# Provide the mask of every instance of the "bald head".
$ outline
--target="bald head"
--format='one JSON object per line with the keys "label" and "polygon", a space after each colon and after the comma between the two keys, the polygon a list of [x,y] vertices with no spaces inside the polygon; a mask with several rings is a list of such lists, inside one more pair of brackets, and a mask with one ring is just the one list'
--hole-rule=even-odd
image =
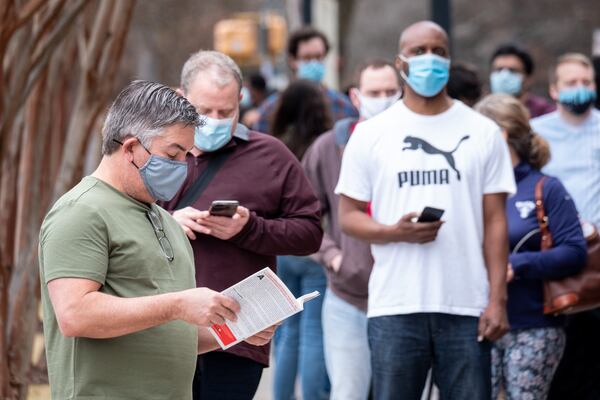
{"label": "bald head", "polygon": [[449,57],[449,45],[448,36],[445,30],[439,25],[431,21],[421,21],[411,25],[404,30],[401,35],[399,41],[399,53],[407,56],[411,56],[426,53],[428,49],[435,54],[445,57]]}

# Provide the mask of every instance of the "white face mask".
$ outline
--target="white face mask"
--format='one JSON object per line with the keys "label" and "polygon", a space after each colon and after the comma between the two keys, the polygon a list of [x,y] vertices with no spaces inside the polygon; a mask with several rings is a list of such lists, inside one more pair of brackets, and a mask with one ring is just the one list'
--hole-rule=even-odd
{"label": "white face mask", "polygon": [[387,97],[370,97],[360,94],[357,89],[356,93],[360,103],[360,110],[359,110],[361,118],[368,119],[376,115],[385,110],[395,103],[400,97],[400,93]]}

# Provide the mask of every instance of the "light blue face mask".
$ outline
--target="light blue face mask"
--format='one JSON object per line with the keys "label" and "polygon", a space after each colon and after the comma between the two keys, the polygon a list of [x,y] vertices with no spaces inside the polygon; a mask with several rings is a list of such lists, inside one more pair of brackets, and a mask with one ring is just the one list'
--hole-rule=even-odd
{"label": "light blue face mask", "polygon": [[216,119],[206,116],[202,116],[204,124],[195,128],[195,134],[194,143],[197,148],[205,152],[213,152],[225,146],[232,139],[232,132],[233,118],[220,119]]}
{"label": "light blue face mask", "polygon": [[321,61],[313,60],[307,62],[303,61],[299,62],[298,69],[297,77],[301,79],[305,79],[317,82],[321,82],[324,76],[325,72],[325,64]]}
{"label": "light blue face mask", "polygon": [[492,93],[503,93],[511,95],[518,95],[522,89],[523,75],[519,73],[511,71],[507,69],[501,69],[501,70],[492,72],[490,75],[490,84]]}
{"label": "light blue face mask", "polygon": [[447,83],[449,78],[449,72],[450,60],[434,54],[428,53],[421,55],[415,56],[408,58],[400,54],[400,59],[408,63],[409,69],[408,76],[402,71],[400,71],[402,77],[413,90],[418,94],[424,97],[432,97],[440,93]]}
{"label": "light blue face mask", "polygon": [[[149,194],[156,200],[170,201],[181,188],[187,176],[187,162],[183,161],[178,161],[152,154],[151,152],[142,145],[142,146],[150,156],[146,163],[140,168],[132,160],[132,164],[139,170],[140,175]],[[116,142],[122,145],[122,142],[112,139]]]}
{"label": "light blue face mask", "polygon": [[360,103],[359,113],[362,119],[368,119],[382,112],[388,108],[396,102],[400,97],[400,93],[387,97],[371,97],[365,96],[361,94],[357,91],[356,93]]}
{"label": "light blue face mask", "polygon": [[242,97],[240,101],[240,107],[243,109],[252,107],[252,103],[250,91],[246,86],[243,86],[241,90]]}
{"label": "light blue face mask", "polygon": [[571,112],[578,115],[584,114],[592,105],[596,99],[596,92],[588,87],[582,85],[574,87],[566,88],[559,91],[559,96],[558,101]]}

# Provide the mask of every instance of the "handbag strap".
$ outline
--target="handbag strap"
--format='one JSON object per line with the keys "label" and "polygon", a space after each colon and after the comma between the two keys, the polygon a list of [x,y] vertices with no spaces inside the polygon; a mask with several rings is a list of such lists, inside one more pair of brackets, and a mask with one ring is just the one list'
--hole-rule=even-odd
{"label": "handbag strap", "polygon": [[544,176],[536,183],[535,190],[535,197],[536,215],[540,230],[541,234],[541,251],[547,250],[553,247],[553,240],[552,235],[549,229],[549,220],[546,214],[544,206],[543,197],[543,187],[546,177]]}
{"label": "handbag strap", "polygon": [[197,200],[208,185],[212,180],[218,171],[223,165],[227,159],[233,152],[232,150],[225,150],[213,155],[210,159],[206,168],[201,174],[193,183],[183,195],[174,207],[175,210],[181,209],[192,205]]}

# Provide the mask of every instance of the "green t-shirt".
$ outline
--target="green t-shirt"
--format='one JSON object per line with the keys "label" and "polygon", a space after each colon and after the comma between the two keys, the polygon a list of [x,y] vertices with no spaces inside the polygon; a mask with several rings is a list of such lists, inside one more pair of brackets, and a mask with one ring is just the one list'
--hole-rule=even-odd
{"label": "green t-shirt", "polygon": [[[40,267],[44,313],[44,327],[49,377],[53,399],[190,399],[197,352],[197,328],[182,321],[175,321],[128,335],[109,339],[69,338],[60,333],[53,308],[48,295],[47,283],[53,279],[71,277],[90,279],[101,284],[100,292],[124,298],[146,296],[195,288],[194,265],[192,249],[182,229],[166,211],[155,205],[149,206],[133,199],[94,177],[85,177],[80,183],[59,199],[45,218],[40,234]],[[170,262],[163,252],[147,213],[151,208],[160,216],[165,234],[172,246],[174,257]]]}

